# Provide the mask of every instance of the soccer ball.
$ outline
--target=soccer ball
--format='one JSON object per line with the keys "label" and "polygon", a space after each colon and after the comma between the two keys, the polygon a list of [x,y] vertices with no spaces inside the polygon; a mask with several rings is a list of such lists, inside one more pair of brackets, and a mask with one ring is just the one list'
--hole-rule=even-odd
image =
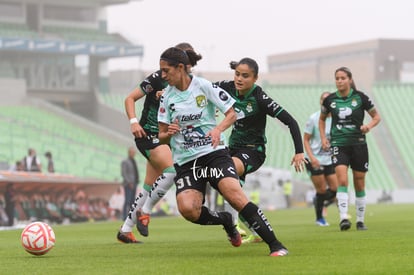
{"label": "soccer ball", "polygon": [[47,224],[43,222],[33,222],[25,227],[21,235],[21,243],[24,249],[29,253],[37,256],[44,255],[54,247],[55,243],[55,234],[52,228]]}

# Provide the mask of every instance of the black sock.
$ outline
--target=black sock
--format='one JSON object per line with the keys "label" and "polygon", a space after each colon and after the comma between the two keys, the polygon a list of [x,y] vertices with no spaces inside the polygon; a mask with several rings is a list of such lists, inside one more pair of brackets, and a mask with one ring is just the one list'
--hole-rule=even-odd
{"label": "black sock", "polygon": [[283,246],[277,238],[270,224],[267,219],[264,215],[261,209],[259,209],[256,205],[250,202],[240,211],[240,214],[248,223],[269,246],[271,251],[279,250]]}
{"label": "black sock", "polygon": [[322,214],[324,203],[326,197],[325,194],[321,194],[317,193],[316,196],[315,211],[317,220],[323,218]]}
{"label": "black sock", "polygon": [[220,216],[218,212],[209,210],[207,207],[203,206],[202,207],[200,216],[198,220],[193,222],[194,223],[202,225],[216,225],[223,224],[223,220]]}
{"label": "black sock", "polygon": [[326,200],[330,201],[336,198],[336,191],[332,191],[331,189],[327,189],[326,192],[325,196],[325,200]]}

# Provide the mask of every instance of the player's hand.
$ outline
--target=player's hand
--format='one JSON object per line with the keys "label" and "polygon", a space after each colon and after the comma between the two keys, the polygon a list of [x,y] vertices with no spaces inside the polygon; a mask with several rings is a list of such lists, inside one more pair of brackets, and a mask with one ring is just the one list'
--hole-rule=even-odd
{"label": "player's hand", "polygon": [[172,136],[180,132],[180,127],[178,123],[178,119],[177,118],[174,122],[168,125],[168,129],[167,134],[170,136]]}
{"label": "player's hand", "polygon": [[319,160],[313,157],[313,158],[310,159],[311,165],[314,170],[318,170],[320,168],[320,164]]}
{"label": "player's hand", "polygon": [[305,163],[307,163],[307,162],[305,158],[304,153],[298,153],[300,154],[295,154],[293,158],[292,157],[291,165],[295,167],[295,171],[298,172],[306,171],[305,170]]}
{"label": "player's hand", "polygon": [[211,131],[206,134],[206,137],[211,137],[212,143],[213,148],[215,148],[220,144],[221,136],[221,131],[216,127],[211,130]]}
{"label": "player's hand", "polygon": [[328,139],[324,138],[326,139],[323,139],[321,140],[322,144],[322,149],[326,151],[329,151],[330,147],[330,143]]}
{"label": "player's hand", "polygon": [[370,131],[370,127],[367,125],[361,125],[360,128],[361,132],[364,134],[368,133]]}
{"label": "player's hand", "polygon": [[139,123],[133,123],[132,125],[131,123],[130,129],[131,127],[131,131],[134,136],[138,138],[145,138],[147,136],[146,133]]}

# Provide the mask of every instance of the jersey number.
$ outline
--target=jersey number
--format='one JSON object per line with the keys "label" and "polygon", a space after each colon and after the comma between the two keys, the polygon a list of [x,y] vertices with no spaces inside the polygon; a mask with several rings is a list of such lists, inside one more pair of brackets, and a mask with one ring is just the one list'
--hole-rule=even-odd
{"label": "jersey number", "polygon": [[186,186],[191,186],[191,184],[189,176],[185,176],[184,178],[179,178],[176,182],[176,187],[177,189],[181,189],[185,187]]}

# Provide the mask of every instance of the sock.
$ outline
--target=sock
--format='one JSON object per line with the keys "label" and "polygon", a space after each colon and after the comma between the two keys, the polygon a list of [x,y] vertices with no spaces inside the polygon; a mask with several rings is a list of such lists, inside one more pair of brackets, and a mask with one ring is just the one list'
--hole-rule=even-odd
{"label": "sock", "polygon": [[365,191],[359,191],[357,192],[356,193],[355,205],[356,207],[356,221],[359,222],[364,222],[365,213],[366,207],[366,200]]}
{"label": "sock", "polygon": [[202,206],[200,216],[198,220],[192,223],[203,225],[218,225],[223,224],[223,221],[219,214],[219,212],[213,211],[204,206]]}
{"label": "sock", "polygon": [[336,196],[336,191],[332,191],[332,190],[328,188],[326,191],[325,196],[325,200],[329,201],[333,200]]}
{"label": "sock", "polygon": [[148,197],[150,192],[151,192],[152,186],[153,185],[145,184],[144,182],[143,189],[140,194],[142,194],[142,198],[137,201],[136,202],[136,209],[142,209],[143,206]]}
{"label": "sock", "polygon": [[136,223],[137,222],[136,217],[136,212],[139,208],[136,206],[138,205],[140,201],[145,200],[144,194],[141,191],[136,198],[134,202],[131,207],[129,212],[125,220],[123,226],[122,224],[121,231],[124,232],[132,232],[132,229]]}
{"label": "sock", "polygon": [[148,192],[145,188],[151,188],[151,186],[144,184],[144,190],[138,194],[138,195],[135,199],[134,203],[133,203],[129,212],[121,228],[122,233],[123,232],[132,232],[132,230],[134,226],[137,222],[136,217],[136,211],[142,208],[142,206],[145,202],[145,201],[148,196]]}
{"label": "sock", "polygon": [[272,227],[265,216],[261,209],[259,209],[256,205],[250,202],[240,211],[240,215],[248,222],[249,226],[253,228],[262,239],[269,245],[270,251],[274,251],[279,249],[283,246],[278,239],[277,239]]}
{"label": "sock", "polygon": [[239,220],[244,224],[246,228],[248,228],[251,233],[254,237],[261,237],[258,234],[249,224],[243,217],[244,216],[239,215]]}
{"label": "sock", "polygon": [[144,205],[142,207],[142,212],[146,214],[151,214],[153,208],[165,195],[174,183],[174,178],[176,174],[174,167],[167,167],[163,172],[157,179],[154,183],[148,197],[145,201]]}
{"label": "sock", "polygon": [[229,212],[231,214],[232,214],[233,219],[233,223],[237,225],[238,225],[238,215],[239,217],[237,210],[236,210],[226,201],[224,201],[224,211]]}
{"label": "sock", "polygon": [[321,194],[317,193],[316,196],[315,211],[316,215],[316,219],[318,220],[323,218],[322,214],[324,203],[326,196],[326,194]]}
{"label": "sock", "polygon": [[347,219],[348,219],[348,191],[346,186],[342,186],[338,187],[337,195],[336,195],[338,202],[338,208],[340,216],[340,220]]}

